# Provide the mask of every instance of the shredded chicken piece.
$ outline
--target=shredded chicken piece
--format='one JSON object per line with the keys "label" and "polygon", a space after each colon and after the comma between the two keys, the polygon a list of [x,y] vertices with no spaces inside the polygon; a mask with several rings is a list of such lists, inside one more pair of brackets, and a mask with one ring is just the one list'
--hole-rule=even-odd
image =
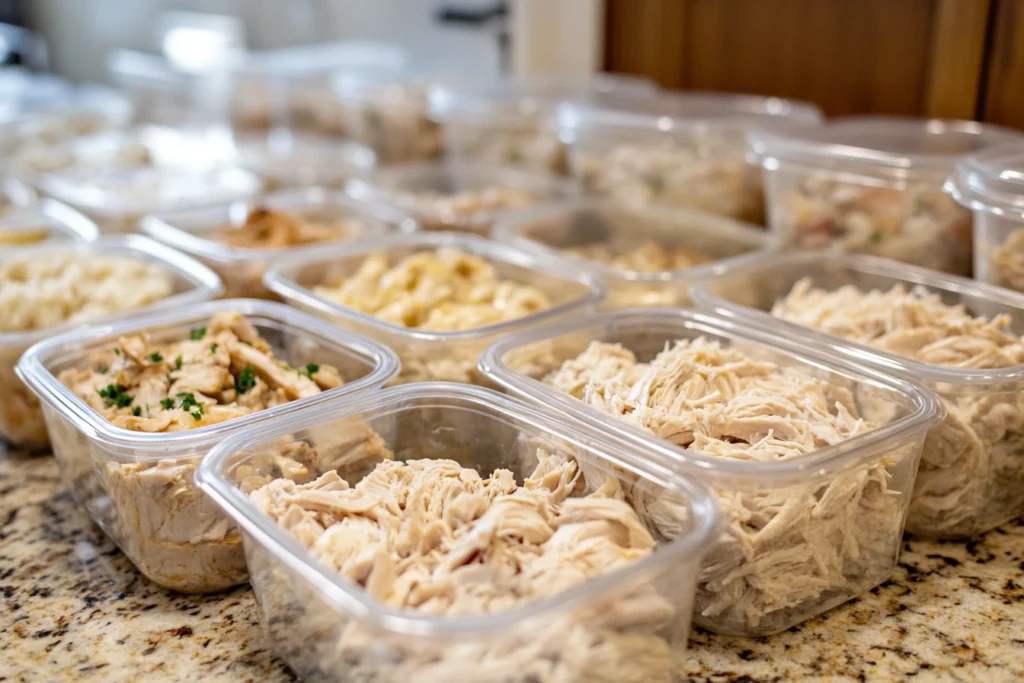
{"label": "shredded chicken piece", "polygon": [[257,249],[278,249],[340,240],[350,236],[359,229],[352,222],[320,221],[278,210],[257,207],[250,211],[244,223],[239,226],[227,226],[213,233],[210,238],[233,247]]}
{"label": "shredded chicken piece", "polygon": [[477,232],[486,231],[490,226],[490,222],[483,220],[484,216],[492,212],[525,207],[537,203],[538,198],[535,194],[520,188],[508,186],[489,185],[475,190],[464,190],[449,194],[431,191],[399,193],[396,197],[396,202],[408,207],[420,216],[426,229],[431,230],[461,229]]}
{"label": "shredded chicken piece", "polygon": [[994,284],[1018,291],[1024,291],[1024,230],[1016,230],[993,252],[989,266],[989,281]]}
{"label": "shredded chicken piece", "polygon": [[428,117],[427,106],[427,86],[423,83],[400,83],[374,88],[363,96],[337,98],[341,117],[351,138],[372,148],[381,164],[391,164],[433,159],[443,151],[443,140],[440,125]]}
{"label": "shredded chicken piece", "polygon": [[[916,533],[945,536],[973,536],[1024,513],[1024,500],[1019,493],[1024,485],[1024,395],[1012,388],[983,387],[976,392],[947,386],[933,386],[947,408],[947,419],[928,434],[916,483],[906,528]],[[948,305],[937,295],[920,286],[910,290],[898,284],[886,292],[875,290],[864,292],[851,285],[832,291],[815,288],[809,279],[802,279],[771,311],[775,316],[901,356],[938,366],[980,370],[1005,368],[1024,364],[1024,339],[1010,332],[1011,317],[1004,314],[990,319],[972,316],[963,304]]]}
{"label": "shredded chicken piece", "polygon": [[[755,491],[741,488],[717,491],[719,502],[728,519],[728,529],[705,560],[698,578],[697,621],[712,630],[749,635],[777,632],[871,588],[887,578],[902,533],[899,497],[889,486],[890,474],[884,462],[878,461],[826,479],[784,487],[768,485]],[[620,345],[593,341],[580,356],[567,360],[544,381],[598,409],[681,447],[714,457],[775,463],[798,458],[872,430],[873,426],[861,417],[849,392],[803,373],[749,357],[740,351],[700,337],[670,344],[649,363],[639,363],[633,353]],[[675,532],[679,513],[657,501],[635,496],[634,503],[647,525],[669,539]]]}
{"label": "shredded chicken piece", "polygon": [[[270,346],[240,313],[223,312],[215,314],[206,327],[193,328],[186,340],[155,344],[145,332],[119,338],[117,345],[94,354],[86,367],[67,367],[57,378],[92,408],[115,425],[133,431],[160,433],[186,431],[224,422],[340,386],[343,380],[332,366],[311,364],[297,371],[276,358]],[[239,535],[218,508],[192,486],[195,458],[130,462],[104,461],[101,465],[103,484],[118,514],[105,527],[146,576],[164,586],[188,592],[208,592],[244,582],[245,570]]]}

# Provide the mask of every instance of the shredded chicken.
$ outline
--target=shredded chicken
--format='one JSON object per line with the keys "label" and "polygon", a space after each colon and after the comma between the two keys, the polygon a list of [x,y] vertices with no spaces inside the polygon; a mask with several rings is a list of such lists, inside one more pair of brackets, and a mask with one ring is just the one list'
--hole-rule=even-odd
{"label": "shredded chicken", "polygon": [[440,126],[427,116],[427,88],[421,83],[400,83],[373,88],[363,96],[339,98],[338,106],[348,134],[353,139],[372,148],[377,155],[379,163],[391,164],[433,159],[444,150]]}
{"label": "shredded chicken", "polygon": [[[945,536],[973,536],[1024,513],[1024,397],[1016,388],[984,387],[974,390],[947,385],[933,387],[945,404],[948,417],[928,435],[906,526],[915,533]],[[1005,368],[1024,364],[1024,339],[1010,332],[1011,318],[1006,314],[989,319],[973,316],[963,305],[946,305],[939,295],[919,286],[909,291],[900,284],[885,292],[875,290],[864,292],[851,285],[832,291],[815,288],[809,279],[803,279],[771,310],[773,315],[888,352],[938,366],[980,370]]]}
{"label": "shredded chicken", "polygon": [[710,256],[685,247],[665,247],[655,241],[645,241],[638,244],[633,243],[620,245],[605,243],[598,243],[567,249],[570,253],[584,259],[593,260],[620,270],[643,273],[653,273],[686,269],[711,261]]}
{"label": "shredded chicken", "polygon": [[[58,379],[97,412],[120,428],[149,433],[179,432],[221,423],[328,390],[343,384],[338,371],[331,366],[311,364],[296,370],[276,358],[271,347],[239,313],[224,312],[215,314],[207,327],[194,328],[186,340],[155,344],[146,332],[119,338],[117,345],[92,355],[88,366],[66,368]],[[192,475],[198,459],[123,462],[105,461],[100,465],[105,478],[103,484],[118,514],[105,528],[146,576],[164,586],[192,593],[219,590],[244,580],[245,568],[238,534],[219,510],[192,486]]]}
{"label": "shredded chicken", "polygon": [[508,186],[489,185],[473,190],[465,190],[447,194],[431,191],[399,193],[395,198],[396,202],[416,213],[426,230],[449,230],[456,229],[474,232],[486,232],[492,226],[488,215],[498,211],[520,208],[535,204],[540,200],[535,194],[524,189]]}
{"label": "shredded chicken", "polygon": [[227,226],[213,233],[210,238],[233,247],[256,249],[278,249],[339,240],[350,236],[357,230],[356,226],[334,221],[320,221],[278,210],[257,207],[250,211],[244,223],[238,226]]}
{"label": "shredded chicken", "polygon": [[1016,230],[1010,234],[1006,241],[993,252],[989,266],[988,281],[996,285],[1019,291],[1024,291],[1024,230]]}
{"label": "shredded chicken", "polygon": [[[512,471],[498,468],[487,477],[452,460],[381,460],[378,447],[376,466],[362,479],[347,480],[330,470],[306,484],[281,477],[265,482],[246,471],[242,484],[256,506],[272,517],[318,559],[391,608],[441,616],[465,616],[500,612],[551,596],[650,555],[657,543],[627,500],[627,488],[611,477],[594,488],[574,459],[540,448],[534,470],[519,485]],[[649,586],[623,588],[622,594],[526,629],[511,629],[490,641],[471,640],[453,647],[428,639],[421,642],[384,636],[356,621],[345,623],[336,613],[318,610],[319,600],[303,598],[304,588],[264,563],[258,553],[253,562],[254,580],[268,604],[287,658],[303,675],[330,670],[333,678],[384,682],[431,681],[455,683],[587,681],[667,683],[671,678],[671,653],[663,632],[677,616],[674,605]]]}
{"label": "shredded chicken", "polygon": [[[738,488],[717,491],[720,506],[728,519],[728,529],[704,561],[698,579],[697,622],[714,631],[750,635],[772,633],[809,618],[886,580],[895,557],[902,530],[899,494],[890,488],[890,473],[885,462],[878,460],[826,479],[785,486],[767,484],[761,489]],[[669,345],[649,363],[640,363],[631,351],[617,344],[592,342],[582,354],[566,361],[544,381],[595,408],[653,433],[677,446],[720,458],[772,462],[798,458],[872,430],[873,425],[861,418],[849,392],[798,371],[754,358],[701,337]],[[647,507],[656,518],[641,518],[665,537],[672,537],[676,515],[651,500]]]}

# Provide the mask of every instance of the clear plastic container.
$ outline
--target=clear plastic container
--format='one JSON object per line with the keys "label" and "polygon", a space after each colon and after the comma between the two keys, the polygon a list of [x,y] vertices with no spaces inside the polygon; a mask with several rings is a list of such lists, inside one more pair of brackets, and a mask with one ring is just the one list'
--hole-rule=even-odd
{"label": "clear plastic container", "polygon": [[277,129],[267,134],[255,133],[235,133],[235,142],[238,152],[238,163],[261,177],[269,190],[298,186],[323,185],[341,188],[351,179],[368,175],[376,165],[376,156],[372,150],[364,145],[319,135]]}
{"label": "clear plastic container", "polygon": [[506,79],[497,83],[432,87],[428,96],[430,117],[441,124],[446,152],[452,158],[477,161],[500,166],[512,166],[557,173],[566,171],[565,151],[558,137],[554,119],[557,107],[564,102],[602,102],[652,98],[658,90],[653,83],[643,78],[608,74],[597,74],[591,77],[565,78]]}
{"label": "clear plastic container", "polygon": [[0,217],[24,212],[35,207],[39,201],[38,195],[29,185],[14,178],[0,178]]}
{"label": "clear plastic container", "polygon": [[996,287],[868,256],[803,252],[737,260],[718,276],[696,284],[690,292],[698,306],[736,319],[739,324],[754,325],[788,336],[799,335],[810,342],[860,362],[870,363],[886,372],[923,383],[941,398],[948,416],[928,436],[907,523],[909,532],[936,537],[974,537],[1024,513],[1024,365],[1000,369],[960,369],[917,361],[790,323],[769,314],[774,303],[787,295],[796,282],[807,276],[816,287],[832,290],[845,285],[885,291],[898,284],[925,287],[951,305],[962,304],[970,314],[989,318],[1004,313],[1012,316],[1014,334],[1024,334],[1024,296]]}
{"label": "clear plastic container", "polygon": [[127,94],[134,106],[137,120],[148,123],[177,124],[194,121],[202,115],[198,112],[202,109],[195,94],[201,90],[200,84],[201,78],[198,74],[187,73],[174,69],[163,56],[130,50],[119,49],[112,52],[107,59],[107,70],[111,80],[121,91]]}
{"label": "clear plastic container", "polygon": [[823,248],[872,254],[954,274],[971,275],[972,215],[942,189],[958,158],[990,146],[1024,141],[1024,136],[996,126],[974,122],[876,117],[837,119],[818,128],[797,131],[753,134],[753,145],[764,169],[769,225],[782,244],[804,248]]}
{"label": "clear plastic container", "polygon": [[962,206],[973,211],[974,229],[974,276],[976,280],[1024,292],[1024,145],[1014,147],[993,149],[966,158],[957,163],[955,172],[946,183],[947,189]]}
{"label": "clear plastic container", "polygon": [[567,144],[570,173],[581,180],[588,192],[641,206],[654,204],[691,208],[759,224],[764,222],[762,176],[760,168],[749,163],[746,134],[759,128],[784,125],[791,127],[813,126],[824,120],[820,111],[811,104],[769,97],[700,93],[664,93],[652,100],[622,101],[609,106],[563,105],[557,115],[560,138]]}
{"label": "clear plastic container", "polygon": [[[481,361],[481,370],[506,390],[578,420],[643,453],[643,457],[682,474],[701,479],[717,492],[726,529],[706,558],[698,575],[695,624],[719,633],[758,637],[785,630],[865,592],[888,579],[900,552],[905,517],[925,435],[942,413],[934,397],[921,387],[816,351],[779,336],[682,309],[636,307],[567,321],[507,337],[488,349]],[[593,340],[622,345],[646,363],[676,340],[700,337],[741,349],[748,356],[824,380],[838,392],[847,391],[862,415],[870,418],[878,428],[801,457],[775,461],[743,460],[706,455],[695,449],[683,449],[575,399],[539,380],[568,360],[576,358]]]}
{"label": "clear plastic container", "polygon": [[219,274],[225,286],[225,297],[273,298],[264,285],[261,278],[274,260],[305,253],[318,254],[325,244],[319,244],[280,249],[260,249],[229,246],[208,237],[211,232],[233,225],[243,225],[250,211],[257,207],[283,211],[300,217],[323,222],[344,222],[352,228],[351,239],[395,231],[412,232],[416,227],[415,221],[407,215],[388,207],[363,203],[346,196],[339,191],[325,188],[313,187],[271,193],[255,201],[241,201],[215,206],[154,214],[144,217],[140,225],[141,231],[159,241],[195,257]]}
{"label": "clear plastic container", "polygon": [[[390,350],[278,303],[253,300],[225,300],[189,306],[182,306],[111,325],[92,326],[43,341],[29,349],[18,364],[18,374],[40,398],[55,457],[71,493],[146,577],[164,588],[195,593],[223,590],[247,580],[239,533],[226,517],[192,485],[192,474],[200,459],[230,435],[251,431],[266,423],[307,409],[313,411],[333,396],[349,396],[379,387],[397,371],[397,362]],[[146,330],[156,341],[180,339],[221,310],[242,313],[273,348],[276,356],[297,367],[314,360],[336,366],[346,384],[336,389],[214,425],[184,432],[148,433],[118,428],[90,407],[56,378],[61,371],[81,365],[89,354],[116,343],[120,336]]]}
{"label": "clear plastic container", "polygon": [[541,202],[566,199],[578,195],[578,187],[572,182],[557,176],[518,169],[450,161],[400,166],[379,170],[367,179],[356,179],[345,190],[354,197],[363,201],[388,204],[415,215],[425,230],[455,230],[488,235],[495,220],[513,211]]}
{"label": "clear plastic container", "polygon": [[[82,241],[89,241],[97,239],[99,235],[98,227],[89,219],[80,213],[54,200],[47,199],[36,205],[0,217],[0,253],[9,248],[49,242]],[[0,192],[4,191],[0,183]]]}
{"label": "clear plastic container", "polygon": [[[314,414],[310,410],[227,441],[199,466],[196,483],[240,525],[252,584],[259,601],[261,621],[278,654],[305,680],[328,681],[514,683],[567,681],[668,682],[674,679],[687,643],[697,565],[717,532],[714,499],[705,487],[651,466],[629,449],[609,446],[599,431],[563,421],[520,402],[480,388],[442,383],[428,383],[394,388],[352,401],[335,400]],[[375,432],[399,459],[452,458],[486,476],[496,468],[508,468],[520,482],[534,464],[538,447],[573,458],[591,474],[614,479],[640,493],[672,501],[684,519],[674,540],[661,542],[653,554],[551,596],[488,615],[448,616],[401,610],[385,605],[315,558],[299,542],[249,500],[240,486],[247,474],[271,474],[264,461],[287,442],[305,442],[316,446],[342,435],[342,456],[364,445],[366,436]]]}
{"label": "clear plastic container", "polygon": [[[538,250],[577,260],[596,274],[609,289],[603,306],[610,308],[644,305],[685,306],[689,304],[688,288],[692,282],[715,271],[717,261],[768,247],[768,235],[757,227],[718,216],[685,210],[656,207],[630,207],[607,200],[576,200],[517,212],[498,220],[493,229],[494,239],[533,251]],[[651,271],[646,264],[660,261],[669,264],[689,262],[686,266]],[[638,262],[644,264],[644,271],[634,267]]]}
{"label": "clear plastic container", "polygon": [[[0,261],[56,252],[71,251],[85,256],[94,255],[128,256],[157,264],[167,270],[172,276],[174,295],[142,310],[147,310],[180,306],[186,308],[217,296],[221,290],[221,283],[214,273],[188,256],[141,236],[116,236],[87,241],[59,243],[46,243],[34,246],[0,251]],[[40,405],[33,393],[15,376],[15,367],[19,358],[27,348],[40,341],[81,326],[81,323],[66,323],[53,327],[21,332],[0,332],[0,385],[8,387],[8,391],[0,395],[0,436],[11,444],[28,449],[43,448],[49,443]],[[98,324],[121,320],[139,315],[140,311],[136,310],[100,317],[90,321]]]}
{"label": "clear plastic container", "polygon": [[[398,383],[438,380],[485,384],[477,369],[478,356],[493,342],[507,334],[567,315],[593,311],[604,297],[604,287],[592,275],[569,262],[527,252],[472,235],[454,233],[430,232],[372,238],[321,249],[315,254],[276,264],[265,274],[264,283],[288,303],[326,318],[383,343],[395,351],[402,361]],[[554,306],[544,311],[522,318],[462,331],[431,331],[402,327],[330,301],[313,293],[313,287],[335,277],[352,275],[370,254],[384,253],[390,266],[411,255],[440,248],[453,248],[481,257],[495,267],[500,278],[537,287],[547,295]]]}

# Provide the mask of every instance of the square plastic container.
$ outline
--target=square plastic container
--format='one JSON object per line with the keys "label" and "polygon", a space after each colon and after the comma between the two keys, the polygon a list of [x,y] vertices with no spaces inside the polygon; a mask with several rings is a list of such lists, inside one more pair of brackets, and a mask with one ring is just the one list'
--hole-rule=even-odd
{"label": "square plastic container", "polygon": [[317,134],[302,133],[279,128],[266,133],[235,133],[235,143],[237,148],[239,165],[257,174],[264,182],[268,190],[299,186],[322,185],[341,188],[351,179],[368,175],[376,165],[376,156],[371,149],[363,145]]}
{"label": "square plastic container", "polygon": [[[359,680],[392,683],[447,681],[454,683],[526,683],[532,681],[671,681],[687,643],[696,568],[717,530],[713,495],[704,487],[649,465],[629,450],[610,445],[596,431],[557,419],[518,401],[479,388],[440,382],[394,388],[352,401],[333,400],[316,413],[308,411],[225,442],[199,466],[196,483],[241,526],[251,582],[258,599],[262,626],[279,655],[305,680],[341,682]],[[389,607],[320,562],[283,528],[257,508],[239,487],[246,474],[273,474],[264,463],[285,444],[298,442],[316,446],[330,440],[342,457],[359,450],[375,432],[399,459],[451,458],[487,477],[495,468],[508,468],[520,482],[533,466],[538,447],[573,458],[592,474],[613,478],[639,492],[672,501],[684,520],[675,539],[658,544],[653,554],[564,591],[496,613],[466,616],[441,616]]]}
{"label": "square plastic container", "polygon": [[557,106],[572,101],[594,102],[652,98],[658,89],[651,81],[638,77],[602,73],[588,77],[507,79],[495,83],[463,85],[436,85],[428,94],[430,118],[442,125],[445,149],[450,158],[476,161],[499,166],[511,166],[563,174],[566,170],[565,151],[558,137],[554,119]]}
{"label": "square plastic container", "polygon": [[[923,388],[773,335],[683,309],[634,308],[566,321],[507,337],[488,349],[481,361],[482,372],[510,392],[573,418],[640,452],[657,465],[702,480],[717,492],[726,528],[698,573],[695,623],[718,633],[758,637],[782,631],[820,614],[888,580],[900,550],[904,523],[925,434],[942,413],[934,397]],[[840,391],[847,390],[861,413],[880,427],[801,457],[771,462],[714,457],[690,448],[685,450],[596,409],[539,380],[567,360],[577,357],[593,340],[621,345],[636,354],[639,362],[649,361],[674,341],[701,337],[740,349],[748,356],[818,378]]]}
{"label": "square plastic container", "polygon": [[272,261],[302,254],[318,254],[326,244],[319,244],[279,249],[261,249],[233,247],[206,237],[212,232],[230,225],[243,225],[251,209],[263,207],[321,221],[352,221],[355,229],[349,239],[381,234],[396,230],[411,232],[417,227],[413,218],[389,207],[364,203],[346,196],[339,191],[326,188],[312,187],[275,192],[253,201],[243,201],[202,208],[154,214],[144,218],[140,225],[141,231],[159,241],[193,256],[214,270],[223,279],[226,297],[274,298],[261,280]]}
{"label": "square plastic container", "polygon": [[[680,209],[630,207],[605,200],[578,200],[544,206],[511,214],[496,223],[493,233],[496,240],[533,251],[540,251],[575,260],[594,272],[607,287],[608,293],[603,305],[608,308],[644,305],[689,306],[688,290],[692,282],[715,271],[717,261],[768,247],[768,235],[757,227],[717,216]],[[605,247],[610,254],[621,257],[632,248],[646,248],[647,244],[667,249],[683,249],[709,257],[709,262],[684,269],[642,272],[573,254],[571,248]]]}
{"label": "square plastic container", "polygon": [[[171,274],[175,294],[146,308],[99,317],[89,322],[98,324],[122,320],[140,315],[141,311],[174,307],[189,307],[217,296],[221,290],[221,283],[214,273],[190,257],[141,236],[103,237],[93,241],[57,242],[0,251],[0,262],[18,258],[57,252],[71,251],[83,255],[128,256],[159,265]],[[15,375],[15,366],[24,351],[37,342],[82,326],[82,323],[67,323],[47,328],[20,332],[0,332],[0,384],[8,389],[0,395],[0,436],[13,445],[28,449],[44,448],[48,442],[42,411],[36,397]]]}
{"label": "square plastic container", "polygon": [[750,164],[746,133],[765,127],[787,126],[793,128],[818,125],[824,118],[818,108],[806,103],[767,97],[702,93],[660,93],[656,99],[625,101],[603,105],[562,105],[557,115],[560,137],[567,146],[570,173],[582,181],[587,192],[640,206],[661,205],[690,208],[759,224],[764,222],[762,176],[760,168]]}
{"label": "square plastic container", "polygon": [[50,242],[81,241],[89,241],[97,239],[99,235],[98,226],[82,214],[54,200],[47,199],[35,206],[22,209],[12,214],[0,216],[0,252],[13,247]]}
{"label": "square plastic container", "polygon": [[1024,144],[1015,147],[994,149],[968,157],[957,163],[955,171],[946,184],[947,189],[962,206],[973,211],[974,227],[974,276],[976,280],[1018,291],[1024,292]]}
{"label": "square plastic container", "polygon": [[[474,383],[485,383],[477,368],[478,356],[494,341],[510,333],[570,314],[584,314],[596,309],[604,295],[604,286],[589,273],[565,261],[527,252],[472,235],[453,233],[433,232],[378,237],[321,249],[314,254],[276,264],[265,274],[264,283],[288,303],[321,316],[384,344],[396,352],[403,363],[397,383],[438,380]],[[481,257],[495,267],[500,278],[531,285],[542,290],[554,304],[552,308],[523,318],[463,331],[433,331],[405,328],[330,301],[315,294],[311,289],[330,278],[347,276],[355,272],[368,255],[384,252],[390,266],[413,254],[440,248],[454,248]]]}
{"label": "square plastic container", "polygon": [[1024,142],[1022,135],[989,124],[961,121],[865,117],[836,120],[819,127],[795,131],[753,134],[752,143],[764,169],[769,225],[782,245],[817,249],[826,248],[881,256],[953,274],[971,275],[972,215],[942,189],[958,158],[987,147]]}
{"label": "square plastic container", "polygon": [[[192,474],[200,459],[227,437],[304,410],[314,410],[332,396],[347,396],[376,389],[398,370],[394,354],[379,345],[282,305],[266,301],[235,299],[179,307],[111,325],[93,326],[43,341],[27,351],[18,366],[18,374],[40,398],[55,457],[71,493],[146,577],[164,588],[193,593],[220,591],[247,580],[239,534],[221,511],[192,486]],[[89,354],[117,343],[120,336],[146,330],[155,341],[186,338],[189,331],[222,310],[242,313],[271,345],[276,356],[297,367],[313,361],[335,365],[346,382],[342,387],[225,422],[185,432],[145,433],[119,428],[95,411],[58,380],[59,373],[82,363]]]}
{"label": "square plastic container", "polygon": [[924,287],[950,305],[962,304],[971,315],[991,317],[1004,313],[1012,316],[1014,334],[1024,334],[1024,296],[1000,288],[866,256],[804,252],[738,260],[717,277],[696,284],[691,293],[697,306],[737,319],[738,324],[759,326],[781,335],[798,336],[856,361],[869,363],[890,374],[921,382],[937,394],[946,408],[947,418],[928,435],[906,527],[913,533],[937,537],[974,537],[1024,513],[1024,374],[1024,365],[997,369],[959,369],[916,361],[772,317],[769,312],[776,301],[785,297],[800,278],[810,278],[816,287],[832,290],[845,285],[886,291],[898,284]]}
{"label": "square plastic container", "polygon": [[[345,190],[355,198],[368,202],[388,204],[413,214],[426,230],[456,230],[487,235],[496,219],[522,207],[543,202],[567,199],[578,195],[578,187],[572,182],[554,175],[488,165],[457,162],[438,162],[400,166],[379,170],[366,180],[354,180]],[[506,189],[518,196],[503,197],[499,194]]]}

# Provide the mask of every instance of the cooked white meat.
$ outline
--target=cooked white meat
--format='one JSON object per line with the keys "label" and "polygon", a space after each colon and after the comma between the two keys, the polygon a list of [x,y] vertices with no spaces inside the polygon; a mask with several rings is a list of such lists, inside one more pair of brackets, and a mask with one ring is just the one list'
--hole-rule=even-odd
{"label": "cooked white meat", "polygon": [[[129,430],[152,433],[185,431],[224,422],[339,386],[342,380],[333,366],[310,364],[297,371],[275,358],[271,348],[239,313],[215,313],[208,326],[192,329],[187,340],[155,344],[146,332],[119,338],[117,345],[93,355],[88,366],[66,368],[58,378],[80,398],[115,425]],[[223,589],[244,580],[246,570],[238,534],[225,516],[191,484],[196,458],[125,463],[109,461],[102,464],[105,488],[118,513],[107,529],[145,575],[162,585],[191,593]]]}
{"label": "cooked white meat", "polygon": [[[916,481],[907,527],[915,533],[945,536],[974,536],[1024,512],[1024,403],[1024,395],[1012,388],[982,387],[972,390],[935,386],[948,412],[945,421],[929,433]],[[963,305],[945,305],[939,295],[920,287],[909,290],[899,284],[886,292],[875,290],[864,292],[850,285],[831,292],[817,288],[807,279],[799,281],[790,293],[772,309],[773,315],[899,355],[938,366],[981,370],[1005,368],[1024,364],[1024,340],[1010,331],[1012,320],[1007,314],[989,318],[972,316]]]}
{"label": "cooked white meat", "polygon": [[358,231],[358,226],[354,222],[347,222],[309,219],[301,215],[278,210],[256,207],[249,212],[244,223],[240,225],[229,225],[209,235],[214,240],[233,247],[256,249],[280,249],[340,240],[350,236]]}
{"label": "cooked white meat", "polygon": [[597,243],[568,249],[569,253],[584,259],[595,261],[625,271],[644,273],[654,273],[686,269],[711,261],[710,256],[685,247],[666,247],[654,241],[646,241],[639,243],[621,244]]}
{"label": "cooked white meat", "polygon": [[1018,291],[1024,291],[1024,230],[1016,230],[1008,236],[1005,242],[993,251],[988,268],[989,275],[987,281],[997,285]]}
{"label": "cooked white meat", "polygon": [[[831,478],[789,487],[768,486],[760,490],[718,490],[719,502],[728,519],[728,529],[705,560],[698,579],[697,622],[719,631],[748,634],[772,632],[800,620],[793,615],[811,616],[886,579],[901,531],[898,495],[888,487],[890,475],[884,463],[877,461]],[[852,396],[843,389],[823,383],[810,375],[751,357],[702,337],[669,345],[649,363],[639,363],[633,353],[619,345],[597,342],[547,376],[544,381],[619,419],[642,428],[678,446],[721,458],[774,462],[798,458],[869,431],[873,426],[859,417]],[[679,530],[679,510],[667,502],[635,491],[631,497],[643,520],[661,537],[672,538]]]}

